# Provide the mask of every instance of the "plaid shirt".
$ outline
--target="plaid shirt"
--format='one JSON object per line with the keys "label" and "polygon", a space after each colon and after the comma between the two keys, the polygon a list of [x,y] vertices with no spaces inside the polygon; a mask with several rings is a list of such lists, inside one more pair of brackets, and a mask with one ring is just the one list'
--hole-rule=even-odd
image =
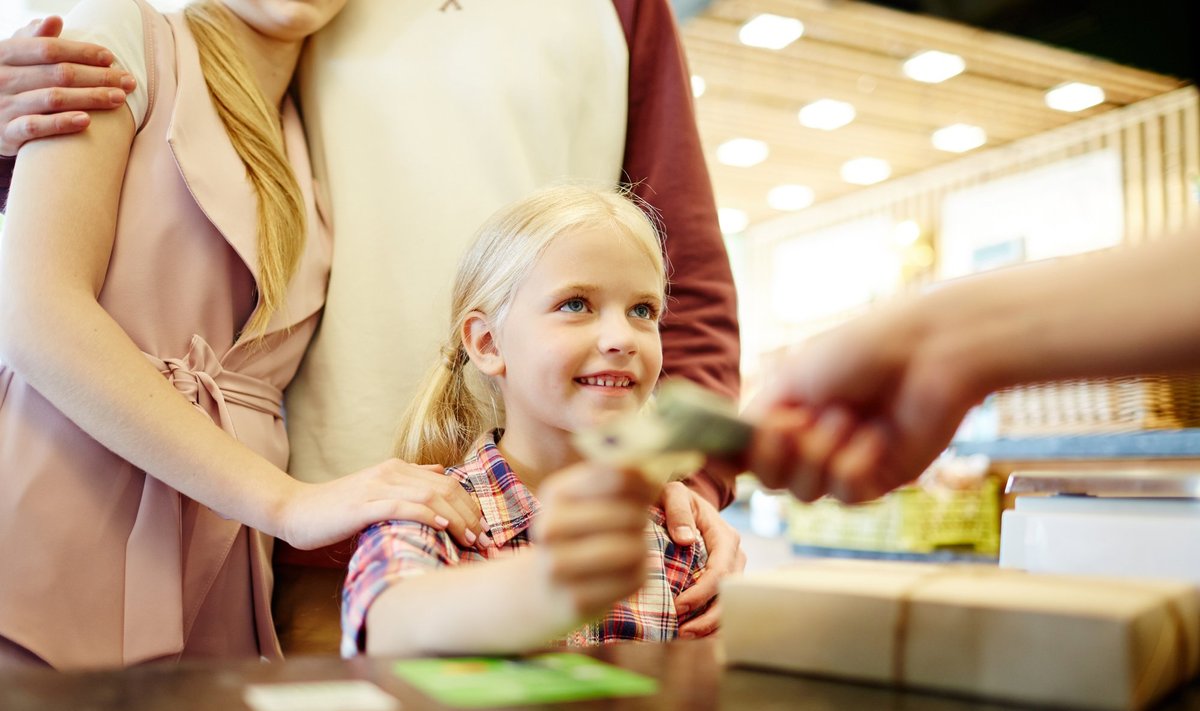
{"label": "plaid shirt", "polygon": [[[531,546],[529,527],[542,506],[507,464],[496,445],[494,433],[487,433],[477,442],[475,452],[461,465],[445,471],[476,497],[496,547],[482,550],[460,547],[449,534],[416,522],[396,520],[378,523],[366,529],[359,538],[342,593],[342,630],[341,653],[348,658],[363,651],[365,644],[365,621],[369,607],[384,590],[404,579],[446,567],[502,557]],[[678,622],[673,599],[696,582],[708,559],[702,541],[690,546],[674,545],[665,530],[663,511],[652,507],[645,532],[651,571],[646,585],[634,595],[617,603],[607,615],[569,634],[562,642],[574,646],[592,645],[621,640],[666,641],[677,637]]]}

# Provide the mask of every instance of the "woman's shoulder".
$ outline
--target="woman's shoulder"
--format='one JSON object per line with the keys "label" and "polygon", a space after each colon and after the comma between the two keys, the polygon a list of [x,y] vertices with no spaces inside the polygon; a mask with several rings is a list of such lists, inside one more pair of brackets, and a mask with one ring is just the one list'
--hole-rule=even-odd
{"label": "woman's shoulder", "polygon": [[134,91],[127,96],[126,103],[133,115],[135,126],[141,126],[149,109],[151,90],[150,84],[147,33],[146,21],[160,15],[143,0],[81,0],[64,19],[63,38],[93,43],[106,47],[115,57],[114,65],[128,72],[135,78],[137,85]]}

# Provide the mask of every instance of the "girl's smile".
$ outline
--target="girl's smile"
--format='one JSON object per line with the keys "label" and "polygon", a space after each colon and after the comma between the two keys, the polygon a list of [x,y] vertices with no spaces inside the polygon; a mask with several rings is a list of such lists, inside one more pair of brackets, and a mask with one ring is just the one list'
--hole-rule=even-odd
{"label": "girl's smile", "polygon": [[571,452],[570,435],[619,414],[638,410],[651,395],[663,363],[658,321],[663,305],[662,274],[643,247],[616,225],[609,229],[589,229],[566,232],[551,242],[521,281],[499,328],[494,331],[494,355],[483,364],[501,392],[505,410],[505,431],[501,446],[506,454],[532,456],[526,453]]}

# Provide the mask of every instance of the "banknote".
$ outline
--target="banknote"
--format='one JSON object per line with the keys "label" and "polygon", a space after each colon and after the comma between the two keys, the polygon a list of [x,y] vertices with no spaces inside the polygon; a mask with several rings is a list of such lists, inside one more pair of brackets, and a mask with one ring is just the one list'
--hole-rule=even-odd
{"label": "banknote", "polygon": [[596,427],[576,433],[573,443],[588,460],[615,466],[637,468],[653,479],[662,483],[685,478],[702,467],[707,456],[712,455],[734,458],[749,446],[753,433],[753,426],[737,417],[735,403],[688,381],[676,379],[665,383],[660,389],[655,401],[639,412],[616,417]]}

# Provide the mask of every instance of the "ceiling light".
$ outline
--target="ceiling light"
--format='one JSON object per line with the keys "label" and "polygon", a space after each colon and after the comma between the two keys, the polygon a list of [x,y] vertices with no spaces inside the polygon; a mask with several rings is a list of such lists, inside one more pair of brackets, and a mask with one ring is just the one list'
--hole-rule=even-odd
{"label": "ceiling light", "polygon": [[718,213],[719,227],[722,233],[727,234],[734,234],[739,233],[745,229],[748,225],[749,221],[747,214],[741,210],[733,208],[723,208],[718,208]]}
{"label": "ceiling light", "polygon": [[717,147],[717,160],[726,165],[737,167],[749,167],[762,162],[768,156],[769,150],[765,142],[753,139],[743,138],[734,138]]}
{"label": "ceiling light", "polygon": [[954,54],[933,50],[917,53],[904,62],[903,70],[906,75],[914,80],[926,83],[940,83],[963,72],[965,68],[965,63],[962,57]]}
{"label": "ceiling light", "polygon": [[690,82],[691,80],[691,88],[693,95],[693,97],[698,98],[703,95],[706,89],[706,83],[702,76],[696,75],[691,75]]}
{"label": "ceiling light", "polygon": [[767,199],[768,204],[774,209],[784,211],[797,211],[808,207],[814,202],[814,193],[812,189],[802,185],[788,184],[774,187],[768,192]]}
{"label": "ceiling light", "polygon": [[846,125],[855,119],[856,112],[853,106],[848,103],[831,99],[820,99],[805,106],[800,110],[798,115],[800,123],[806,127],[830,131]]}
{"label": "ceiling light", "polygon": [[978,147],[986,143],[987,139],[985,131],[981,127],[959,123],[939,129],[932,134],[932,144],[939,150],[956,153],[962,153]]}
{"label": "ceiling light", "polygon": [[857,185],[870,185],[884,181],[891,175],[891,168],[887,161],[878,158],[862,157],[850,160],[843,164],[840,172],[842,179],[846,182]]}
{"label": "ceiling light", "polygon": [[1101,87],[1077,82],[1068,82],[1057,86],[1047,91],[1045,95],[1045,102],[1050,108],[1067,112],[1077,112],[1099,104],[1105,101],[1105,93]]}
{"label": "ceiling light", "polygon": [[905,220],[895,224],[893,231],[893,238],[896,244],[902,246],[910,246],[914,244],[919,240],[921,233],[920,226],[913,220]]}
{"label": "ceiling light", "polygon": [[804,27],[800,20],[771,14],[761,14],[754,17],[740,28],[738,35],[739,40],[746,45],[776,50],[782,49],[803,35]]}

